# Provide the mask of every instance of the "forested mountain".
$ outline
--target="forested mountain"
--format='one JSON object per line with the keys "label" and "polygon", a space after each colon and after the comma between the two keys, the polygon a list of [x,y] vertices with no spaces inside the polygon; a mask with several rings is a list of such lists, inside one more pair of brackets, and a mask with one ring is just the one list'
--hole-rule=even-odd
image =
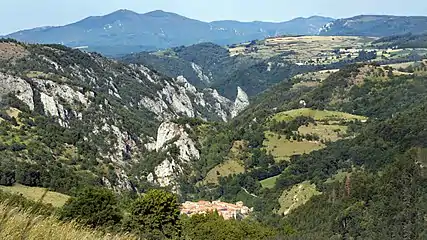
{"label": "forested mountain", "polygon": [[[76,186],[88,184],[107,185],[119,191],[132,189],[136,189],[137,182],[147,182],[147,175],[170,177],[175,173],[167,166],[161,165],[154,174],[155,168],[163,161],[172,161],[175,166],[185,163],[187,165],[199,155],[194,143],[188,135],[185,127],[175,123],[160,124],[181,117],[192,117],[213,121],[227,121],[245,107],[246,102],[234,103],[211,89],[198,90],[183,77],[168,78],[141,65],[128,65],[108,59],[97,54],[86,53],[59,45],[29,45],[10,40],[1,40],[0,45],[1,147],[2,171],[0,175],[1,183],[12,184],[16,181],[23,184],[48,187],[54,190],[67,193]],[[161,155],[163,145],[169,146],[177,141],[186,150],[173,154]],[[156,159],[149,155],[150,151],[159,152]],[[134,169],[135,174],[131,180]]]}
{"label": "forested mountain", "polygon": [[327,24],[321,28],[319,34],[329,36],[364,36],[381,37],[411,33],[418,34],[427,32],[426,24],[427,22],[427,17],[421,16],[398,16],[376,15],[361,15],[350,18],[338,19]]}
{"label": "forested mountain", "polygon": [[209,23],[187,18],[174,13],[155,11],[143,14],[139,14],[128,10],[120,10],[104,16],[89,17],[78,22],[58,27],[45,27],[22,31],[5,36],[26,42],[35,43],[63,44],[72,47],[86,47],[91,51],[97,51],[109,55],[114,55],[173,47],[194,44],[202,42],[212,42],[223,45],[260,39],[270,36],[289,34],[315,34],[319,28],[334,19],[322,17],[299,18],[286,22],[279,23],[257,22],[218,21]]}
{"label": "forested mountain", "polygon": [[[199,197],[215,199],[219,197],[228,201],[241,200],[255,207],[257,220],[270,222],[277,227],[286,229],[285,239],[344,239],[348,238],[373,239],[424,239],[426,232],[420,226],[424,225],[427,209],[424,203],[427,193],[423,184],[425,178],[424,169],[426,162],[426,113],[427,87],[425,79],[427,67],[425,63],[407,70],[413,73],[408,75],[394,75],[392,69],[369,65],[353,65],[332,74],[318,86],[302,84],[299,80],[280,84],[256,99],[252,106],[212,138],[219,147],[230,148],[233,142],[246,142],[243,152],[236,158],[224,156],[224,160],[216,159],[224,166],[229,166],[231,161],[240,161],[245,170],[223,175],[226,168],[212,168],[213,149],[201,150],[208,156],[199,169],[213,169],[182,182],[185,193],[191,196],[196,193]],[[201,186],[193,184],[209,177],[211,171],[217,171],[220,177],[218,184]],[[326,144],[319,149],[315,148],[295,155],[298,148],[307,147],[316,137]],[[285,161],[276,158],[286,147],[294,146],[294,155]],[[335,140],[332,133],[323,129],[340,129],[342,136]],[[366,116],[368,120],[348,120],[355,117],[343,113],[350,113]],[[284,212],[285,216],[274,218],[267,215],[272,212]],[[313,194],[307,181],[315,184],[318,194]],[[306,134],[312,128],[317,136]],[[271,135],[280,135],[277,141]],[[302,204],[300,208],[291,207]]]}

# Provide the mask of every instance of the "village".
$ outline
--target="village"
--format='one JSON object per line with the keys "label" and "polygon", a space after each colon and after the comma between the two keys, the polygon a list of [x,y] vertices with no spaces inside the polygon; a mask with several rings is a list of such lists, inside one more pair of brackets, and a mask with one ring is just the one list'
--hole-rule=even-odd
{"label": "village", "polygon": [[233,219],[243,219],[249,216],[253,209],[246,206],[245,207],[243,202],[238,202],[234,204],[218,201],[208,202],[210,201],[204,201],[192,202],[186,201],[188,202],[183,203],[181,207],[181,214],[184,214],[190,216],[197,214],[205,214],[210,213],[215,211],[226,220]]}

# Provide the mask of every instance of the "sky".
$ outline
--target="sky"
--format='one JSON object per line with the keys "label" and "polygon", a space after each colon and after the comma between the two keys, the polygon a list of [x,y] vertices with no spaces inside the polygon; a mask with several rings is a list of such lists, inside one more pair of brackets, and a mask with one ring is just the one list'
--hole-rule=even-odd
{"label": "sky", "polygon": [[427,0],[296,0],[177,0],[0,0],[0,36],[20,30],[44,26],[57,26],[72,23],[87,17],[105,15],[120,9],[126,9],[141,13],[157,10],[172,12],[191,18],[205,21],[224,20],[255,21],[255,20],[276,22],[289,20],[298,17],[306,17],[318,15],[336,18],[343,18],[363,14],[415,15],[420,16],[427,16]]}

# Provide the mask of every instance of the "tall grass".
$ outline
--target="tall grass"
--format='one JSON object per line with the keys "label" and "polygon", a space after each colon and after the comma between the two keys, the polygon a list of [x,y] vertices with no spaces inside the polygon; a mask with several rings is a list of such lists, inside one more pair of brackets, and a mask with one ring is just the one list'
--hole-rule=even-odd
{"label": "tall grass", "polygon": [[0,199],[0,227],[0,239],[3,240],[132,240],[136,238],[131,235],[127,235],[111,234],[82,227],[82,226],[74,222],[64,222],[60,221],[55,217],[53,212],[49,212],[44,209],[42,204],[43,198],[46,196],[47,190],[38,202],[34,202],[31,207],[21,204],[16,205],[18,198],[8,195],[7,199]]}
{"label": "tall grass", "polygon": [[21,211],[20,209],[11,207],[3,203],[0,203],[0,239],[5,240],[75,240],[96,240],[103,239],[108,240],[130,240],[135,238],[129,235],[116,235],[94,231],[90,229],[86,229],[73,222],[67,223],[61,222],[51,215],[47,217],[34,215],[27,211]]}

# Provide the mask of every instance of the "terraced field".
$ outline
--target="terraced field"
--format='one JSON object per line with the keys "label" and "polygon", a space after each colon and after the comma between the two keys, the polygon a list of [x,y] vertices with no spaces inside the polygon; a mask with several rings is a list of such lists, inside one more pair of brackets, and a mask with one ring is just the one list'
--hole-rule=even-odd
{"label": "terraced field", "polygon": [[[262,41],[258,41],[254,44],[246,43],[230,47],[229,50],[231,56],[240,55],[247,55],[265,59],[282,54],[284,60],[300,64],[310,64],[314,65],[321,64],[328,64],[337,62],[343,59],[350,58],[355,59],[358,55],[358,51],[368,48],[374,38],[346,36],[290,36],[288,37],[280,37],[268,38]],[[337,54],[336,49],[343,50]]]}

